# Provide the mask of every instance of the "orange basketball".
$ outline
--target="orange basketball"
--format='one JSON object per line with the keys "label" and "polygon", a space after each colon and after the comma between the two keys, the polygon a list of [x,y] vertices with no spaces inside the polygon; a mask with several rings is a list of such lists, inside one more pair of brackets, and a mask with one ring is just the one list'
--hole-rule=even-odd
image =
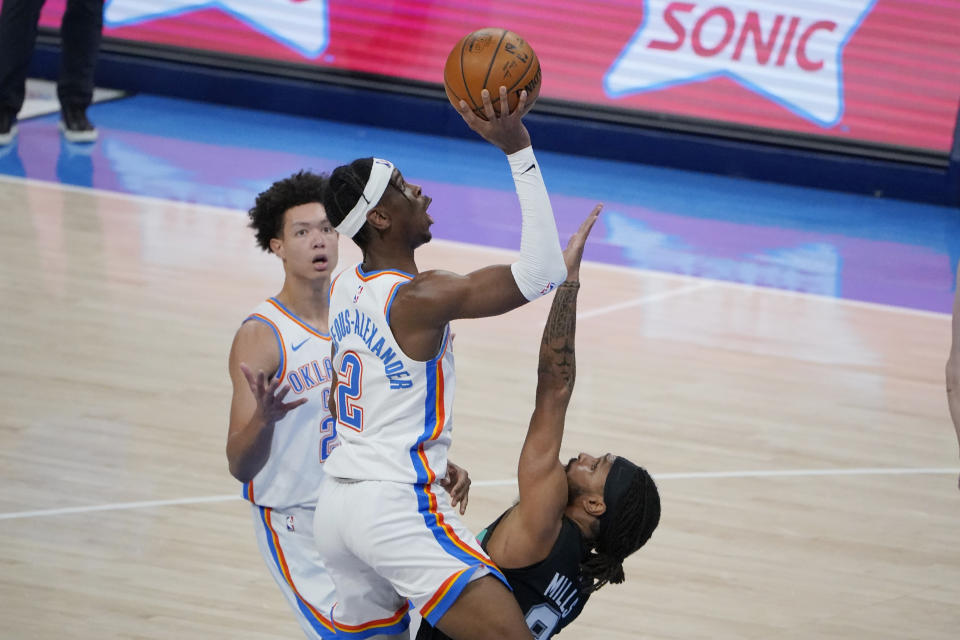
{"label": "orange basketball", "polygon": [[511,113],[516,107],[521,91],[527,90],[526,109],[530,108],[538,97],[541,84],[541,69],[537,55],[526,41],[514,32],[500,28],[485,28],[469,34],[459,41],[448,56],[444,70],[444,85],[449,100],[459,111],[459,101],[464,100],[479,117],[485,119],[481,94],[484,87],[489,91],[495,112],[500,113],[499,86],[507,87],[508,105]]}

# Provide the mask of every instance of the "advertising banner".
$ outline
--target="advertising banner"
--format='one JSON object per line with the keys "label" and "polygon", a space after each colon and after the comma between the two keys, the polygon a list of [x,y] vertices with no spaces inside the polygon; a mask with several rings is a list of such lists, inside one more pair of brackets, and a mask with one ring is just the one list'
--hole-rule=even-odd
{"label": "advertising banner", "polygon": [[[486,26],[508,27],[528,40],[539,55],[543,70],[542,97],[584,105],[672,116],[946,153],[950,149],[960,96],[960,3],[955,0],[460,0],[106,0],[104,34],[109,37],[317,66],[440,84],[446,55],[464,34]],[[67,0],[47,0],[40,23],[56,29]]]}

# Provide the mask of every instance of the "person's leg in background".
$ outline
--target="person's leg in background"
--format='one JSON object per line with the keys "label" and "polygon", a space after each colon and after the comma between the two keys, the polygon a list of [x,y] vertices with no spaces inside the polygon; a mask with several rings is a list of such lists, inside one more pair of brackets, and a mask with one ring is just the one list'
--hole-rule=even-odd
{"label": "person's leg in background", "polygon": [[2,0],[2,10],[0,10],[0,145],[11,144],[16,134],[16,117],[24,103],[26,78],[37,35],[37,27],[44,0]]}
{"label": "person's leg in background", "polygon": [[66,139],[72,142],[91,142],[96,140],[97,132],[85,113],[92,101],[94,86],[94,74],[102,36],[103,14],[103,0],[68,0],[61,26],[62,47],[60,73],[58,84],[58,96],[61,106],[62,119],[60,125]]}

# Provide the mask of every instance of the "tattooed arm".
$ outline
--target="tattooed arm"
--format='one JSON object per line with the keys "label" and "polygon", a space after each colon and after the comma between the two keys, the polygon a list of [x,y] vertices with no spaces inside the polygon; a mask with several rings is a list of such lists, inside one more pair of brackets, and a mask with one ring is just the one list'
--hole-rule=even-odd
{"label": "tattooed arm", "polygon": [[[539,356],[537,396],[535,412],[556,414],[560,419],[549,424],[551,448],[555,449],[558,456],[563,432],[563,418],[573,390],[576,374],[575,343],[576,317],[576,304],[580,285],[578,280],[568,280],[558,286],[542,337]],[[532,431],[536,425],[531,424],[528,434]]]}
{"label": "tattooed arm", "polygon": [[574,385],[576,372],[574,343],[575,339],[577,300],[579,289],[579,268],[585,242],[600,211],[599,205],[591,213],[570,240],[564,253],[568,269],[568,279],[557,288],[542,337],[539,356],[536,402],[520,457],[518,469],[519,501],[496,528],[487,548],[492,558],[506,568],[527,566],[546,557],[559,533],[568,496],[565,470],[559,459],[566,413]]}

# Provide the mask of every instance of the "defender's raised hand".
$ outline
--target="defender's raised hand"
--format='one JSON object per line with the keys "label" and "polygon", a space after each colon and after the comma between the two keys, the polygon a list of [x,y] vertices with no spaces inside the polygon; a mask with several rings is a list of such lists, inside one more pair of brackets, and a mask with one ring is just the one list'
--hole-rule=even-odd
{"label": "defender's raised hand", "polygon": [[578,281],[580,264],[582,259],[585,243],[603,207],[602,203],[596,205],[580,226],[578,230],[570,238],[566,247],[563,252],[565,262],[568,270],[567,281]]}

